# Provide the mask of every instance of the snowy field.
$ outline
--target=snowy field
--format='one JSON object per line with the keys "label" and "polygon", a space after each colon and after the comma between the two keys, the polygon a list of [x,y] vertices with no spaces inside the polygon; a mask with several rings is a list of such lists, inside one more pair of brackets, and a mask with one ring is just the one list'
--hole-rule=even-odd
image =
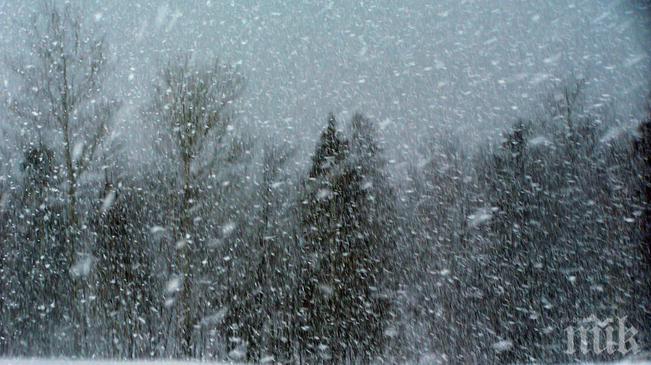
{"label": "snowy field", "polygon": [[77,360],[55,359],[0,359],[0,365],[112,365],[116,364],[125,365],[189,365],[194,364],[215,365],[234,364],[236,363],[224,362],[212,362],[190,361],[166,360],[160,360],[156,361],[152,360],[132,361],[106,360]]}
{"label": "snowy field", "polygon": [[[231,362],[212,362],[190,361],[165,360],[153,361],[146,360],[140,361],[97,360],[76,360],[54,359],[0,359],[0,365],[115,365],[189,365],[198,364],[213,365],[236,364]],[[624,361],[613,363],[615,365],[651,365],[651,360],[639,361],[638,359],[633,361]],[[590,365],[592,363],[586,363],[586,365]]]}

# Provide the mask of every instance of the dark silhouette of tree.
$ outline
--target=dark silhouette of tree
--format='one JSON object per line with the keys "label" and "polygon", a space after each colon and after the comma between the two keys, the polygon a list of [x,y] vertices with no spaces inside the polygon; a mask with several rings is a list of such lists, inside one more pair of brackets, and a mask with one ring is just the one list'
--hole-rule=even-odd
{"label": "dark silhouette of tree", "polygon": [[639,175],[641,182],[642,216],[640,222],[641,234],[642,232],[643,255],[645,256],[649,272],[651,272],[651,97],[649,97],[649,103],[647,107],[647,116],[640,124],[638,128],[638,138],[635,142],[634,147],[635,152],[640,162],[640,171]]}
{"label": "dark silhouette of tree", "polygon": [[[10,102],[10,109],[16,116],[28,122],[28,131],[40,140],[61,147],[60,154],[63,159],[63,171],[66,177],[67,217],[70,226],[73,230],[78,222],[77,199],[78,180],[87,171],[108,131],[108,125],[117,106],[102,94],[103,83],[107,75],[107,42],[92,29],[85,27],[79,10],[69,5],[60,8],[52,2],[44,1],[39,16],[35,17],[28,32],[30,52],[28,57],[10,63],[11,68],[22,82],[22,89]],[[52,140],[53,136],[42,132],[42,128],[47,131],[53,131],[55,136],[62,141]],[[72,263],[76,247],[72,244],[69,254]]]}
{"label": "dark silhouette of tree", "polygon": [[301,338],[305,353],[336,363],[347,360],[368,362],[381,355],[385,341],[385,332],[391,317],[391,290],[395,287],[391,281],[395,238],[391,233],[394,222],[392,196],[382,170],[384,166],[371,122],[357,113],[352,120],[352,137],[349,143],[338,137],[335,118],[331,115],[315,152],[303,202],[304,256],[308,264],[303,270],[301,321]]}
{"label": "dark silhouette of tree", "polygon": [[196,269],[194,263],[196,248],[200,241],[193,223],[196,211],[201,208],[201,196],[206,180],[220,164],[236,161],[245,151],[244,145],[240,143],[227,144],[229,128],[233,122],[231,105],[241,96],[244,89],[244,79],[235,69],[228,65],[215,61],[208,67],[197,66],[191,63],[189,57],[169,65],[162,71],[158,82],[155,86],[153,103],[149,115],[159,127],[159,140],[163,153],[162,158],[167,160],[178,170],[177,183],[179,189],[176,228],[175,233],[179,248],[176,269],[182,283],[179,293],[177,324],[182,354],[189,357],[193,355],[192,335],[194,326],[198,319],[193,303],[193,290]]}
{"label": "dark silhouette of tree", "polygon": [[327,360],[332,359],[333,354],[342,354],[336,331],[336,312],[337,299],[332,297],[335,292],[331,282],[334,278],[332,271],[335,264],[332,257],[338,248],[340,231],[342,202],[342,186],[336,184],[335,177],[341,173],[343,162],[347,154],[347,142],[342,139],[337,130],[337,121],[331,113],[328,117],[328,125],[321,135],[320,140],[312,159],[312,164],[304,190],[305,196],[302,200],[302,221],[304,241],[302,245],[302,255],[304,263],[301,267],[301,280],[298,297],[300,306],[298,315],[299,321],[299,335],[300,351],[308,356],[321,356]]}
{"label": "dark silhouette of tree", "polygon": [[[7,306],[3,307],[2,320],[12,324],[8,329],[12,338],[32,337],[40,345],[37,351],[42,355],[47,355],[50,349],[61,345],[57,339],[47,335],[56,331],[67,312],[64,305],[68,300],[66,292],[68,282],[67,271],[66,248],[61,228],[63,224],[60,217],[63,212],[59,209],[55,192],[57,164],[52,151],[42,145],[26,150],[22,165],[23,179],[19,196],[12,204],[14,210],[6,222],[14,227],[12,234],[3,239],[3,252],[6,267],[12,270],[5,272],[3,291]],[[27,355],[33,350],[25,343],[17,343],[10,347],[15,354]],[[19,225],[15,219],[21,219]]]}
{"label": "dark silhouette of tree", "polygon": [[102,306],[96,309],[96,317],[100,318],[99,325],[110,349],[108,353],[109,357],[138,358],[149,355],[153,348],[151,328],[160,317],[151,309],[160,308],[155,289],[160,289],[155,280],[152,266],[154,261],[147,237],[142,235],[140,227],[147,224],[143,221],[144,205],[140,196],[124,185],[113,183],[106,173],[106,181],[100,195],[98,212],[93,218],[91,224],[97,237],[93,252],[96,263],[96,275],[97,281],[94,289]]}
{"label": "dark silhouette of tree", "polygon": [[[77,254],[87,248],[81,238],[83,223],[78,201],[80,179],[88,172],[107,134],[109,125],[118,105],[107,98],[103,91],[103,85],[107,75],[107,44],[103,37],[84,24],[81,12],[69,4],[60,7],[52,1],[43,1],[38,14],[26,28],[27,50],[15,59],[7,60],[21,87],[9,100],[9,109],[18,121],[22,122],[21,133],[29,140],[25,145],[29,146],[30,142],[46,147],[62,160],[62,167],[56,171],[65,177],[65,196],[66,224],[56,228],[66,234],[64,247],[66,262],[61,266],[71,268],[85,258]],[[86,300],[76,300],[86,294],[86,283],[81,282],[78,277],[68,283],[66,303],[60,303],[60,307],[67,307],[72,318],[74,342],[81,346],[86,341],[83,337],[88,331]],[[62,269],[61,275],[69,269]]]}

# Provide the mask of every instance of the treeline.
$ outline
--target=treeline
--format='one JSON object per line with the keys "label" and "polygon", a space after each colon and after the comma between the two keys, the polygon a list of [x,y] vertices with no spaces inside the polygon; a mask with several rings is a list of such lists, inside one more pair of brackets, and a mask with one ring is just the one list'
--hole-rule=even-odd
{"label": "treeline", "polygon": [[431,139],[397,185],[389,177],[395,173],[385,159],[372,121],[357,113],[343,129],[330,114],[307,169],[296,172],[294,152],[279,143],[260,146],[237,130],[236,102],[245,95],[245,80],[237,69],[217,61],[205,64],[186,58],[171,59],[157,77],[140,118],[151,127],[153,158],[144,171],[130,171],[120,160],[120,141],[112,133],[121,102],[109,98],[104,86],[109,65],[105,40],[88,28],[72,7],[46,6],[33,24],[30,57],[9,64],[22,87],[9,93],[3,129],[6,134],[0,184],[0,356],[58,356],[123,358],[184,357],[282,363],[405,362],[497,363],[619,358],[622,354],[566,354],[566,329],[593,315],[602,320],[624,316],[640,332],[635,339],[642,350],[651,344],[651,248],[649,226],[651,118],[643,122],[636,133],[627,133],[614,117],[584,110],[583,82],[573,82],[551,94],[541,115],[516,123],[504,136],[503,144],[471,153],[458,141]]}
{"label": "treeline", "polygon": [[[626,317],[626,323],[639,331],[636,337],[639,351],[648,350],[651,332],[650,294],[651,242],[649,238],[649,116],[634,133],[626,133],[626,127],[606,113],[595,114],[584,110],[583,81],[578,81],[553,92],[540,115],[535,119],[518,121],[504,136],[502,144],[468,156],[454,142],[431,148],[425,163],[411,170],[407,209],[415,246],[411,266],[415,267],[411,281],[418,283],[406,297],[414,323],[420,323],[412,341],[428,340],[420,345],[438,354],[444,348],[448,361],[481,363],[562,362],[581,360],[611,360],[625,355],[617,353],[567,354],[568,339],[565,331],[569,326],[591,328],[594,322],[584,323],[591,317],[603,321]],[[601,349],[606,346],[602,336]]]}

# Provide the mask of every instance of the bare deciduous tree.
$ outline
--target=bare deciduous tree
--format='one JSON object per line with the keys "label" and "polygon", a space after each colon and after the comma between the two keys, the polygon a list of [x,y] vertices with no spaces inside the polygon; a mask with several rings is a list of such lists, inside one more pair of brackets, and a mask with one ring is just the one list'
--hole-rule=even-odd
{"label": "bare deciduous tree", "polygon": [[[116,103],[106,100],[101,91],[106,76],[107,56],[107,44],[104,38],[85,25],[79,11],[69,5],[59,9],[53,2],[44,2],[39,16],[34,16],[26,34],[30,51],[20,59],[8,60],[9,67],[16,73],[21,87],[15,95],[10,95],[9,108],[23,123],[23,132],[41,141],[49,142],[60,147],[57,152],[63,160],[67,186],[67,217],[70,227],[74,229],[78,222],[77,199],[77,189],[80,176],[86,172],[108,130],[108,125],[117,107]],[[75,248],[73,243],[69,254],[72,261]]]}
{"label": "bare deciduous tree", "polygon": [[[89,169],[108,131],[108,125],[119,105],[107,98],[103,85],[107,77],[107,44],[103,36],[97,34],[93,27],[86,23],[80,10],[68,4],[59,7],[54,1],[45,0],[28,25],[23,28],[26,44],[25,51],[6,61],[18,84],[14,92],[7,92],[7,106],[20,127],[16,129],[16,134],[22,137],[24,151],[31,150],[35,144],[54,151],[53,159],[62,161],[61,169],[66,201],[65,210],[65,241],[62,245],[65,259],[64,267],[70,268],[70,274],[75,275],[80,229],[80,210],[78,206],[79,180]],[[70,317],[74,331],[74,345],[85,349],[85,337],[88,332],[88,309],[78,299],[79,295],[85,295],[87,288],[79,281],[69,282],[62,280],[67,302],[61,305]]]}
{"label": "bare deciduous tree", "polygon": [[196,209],[200,182],[213,172],[220,162],[227,162],[237,154],[237,148],[227,146],[226,139],[233,119],[231,104],[242,95],[244,88],[244,79],[233,67],[216,61],[207,67],[195,66],[187,57],[178,62],[169,64],[161,73],[159,81],[155,86],[152,107],[152,116],[158,127],[159,143],[168,149],[163,157],[179,169],[177,180],[180,192],[178,224],[177,236],[181,243],[179,247],[179,260],[177,268],[183,280],[179,301],[180,309],[177,326],[181,339],[181,351],[189,357],[192,353],[192,333],[196,318],[191,305],[193,273],[191,261],[191,249],[193,237],[193,213]]}

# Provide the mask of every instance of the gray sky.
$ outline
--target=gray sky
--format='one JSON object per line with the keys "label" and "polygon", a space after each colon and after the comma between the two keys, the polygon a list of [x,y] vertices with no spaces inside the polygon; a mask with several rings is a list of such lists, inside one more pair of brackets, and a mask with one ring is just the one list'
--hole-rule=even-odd
{"label": "gray sky", "polygon": [[[107,31],[114,56],[113,90],[134,107],[125,109],[123,115],[129,128],[137,126],[137,108],[143,101],[154,72],[168,55],[192,48],[198,57],[217,56],[240,67],[248,79],[248,88],[239,106],[245,128],[254,126],[257,133],[311,148],[330,110],[346,121],[353,111],[362,111],[378,121],[392,154],[406,152],[419,139],[452,131],[474,141],[495,135],[519,116],[529,116],[532,108],[557,80],[565,79],[573,74],[588,78],[591,103],[614,103],[622,119],[640,117],[639,107],[649,89],[650,57],[643,43],[649,34],[646,15],[633,2],[586,0],[563,1],[467,0],[413,1],[144,1],[81,1],[93,22]],[[0,52],[10,52],[16,47],[16,27],[35,6],[22,0],[1,0],[0,5]]]}

